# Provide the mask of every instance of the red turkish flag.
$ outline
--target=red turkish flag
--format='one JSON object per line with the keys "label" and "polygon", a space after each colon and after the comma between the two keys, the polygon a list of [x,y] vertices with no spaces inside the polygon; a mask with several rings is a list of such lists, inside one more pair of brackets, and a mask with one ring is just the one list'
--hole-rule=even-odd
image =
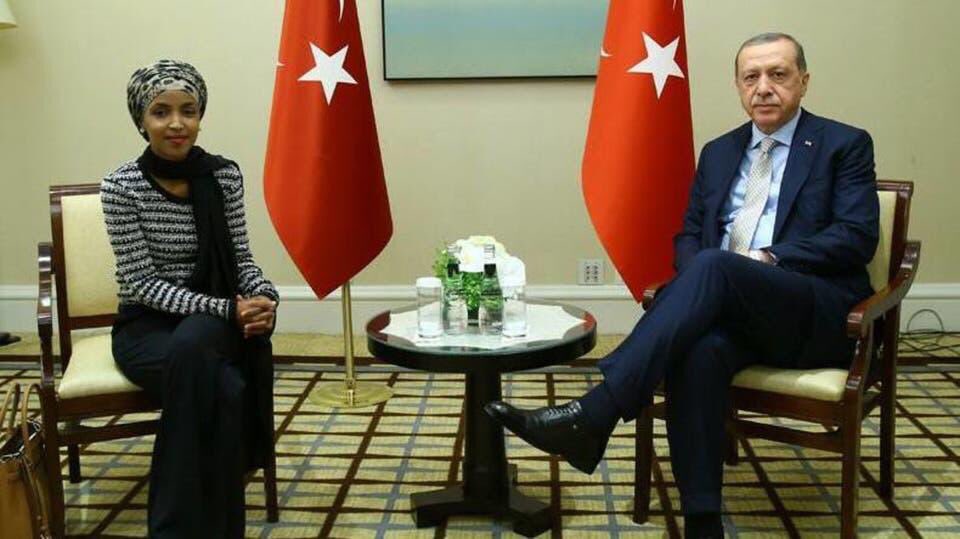
{"label": "red turkish flag", "polygon": [[392,223],[362,45],[355,0],[287,0],[279,52],[264,175],[264,193],[271,220],[288,253],[319,299],[323,298],[360,271],[379,254],[392,236]]}
{"label": "red turkish flag", "polygon": [[639,300],[646,285],[671,277],[673,255],[672,238],[680,229],[694,171],[693,142],[682,0],[611,0],[597,78],[593,105],[582,168],[583,191],[588,211],[603,246],[635,298]]}

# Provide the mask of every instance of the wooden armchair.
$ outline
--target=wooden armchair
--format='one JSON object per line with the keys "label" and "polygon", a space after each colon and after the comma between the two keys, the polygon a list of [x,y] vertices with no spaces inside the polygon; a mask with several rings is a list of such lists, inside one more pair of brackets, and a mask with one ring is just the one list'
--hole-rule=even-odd
{"label": "wooden armchair", "polygon": [[[880,204],[880,240],[874,257],[868,266],[871,283],[877,292],[854,307],[847,316],[847,334],[857,342],[849,370],[835,369],[791,370],[759,366],[748,367],[734,377],[730,390],[731,411],[727,426],[730,442],[727,449],[727,464],[736,464],[737,438],[756,437],[842,454],[841,537],[853,538],[857,532],[861,421],[880,406],[880,495],[885,499],[892,499],[894,488],[895,417],[897,353],[901,302],[908,292],[917,270],[921,242],[906,240],[913,183],[881,180],[878,184]],[[665,405],[660,403],[646,408],[637,419],[635,484],[633,520],[638,523],[646,522],[649,514],[651,461],[653,452],[652,419],[665,417]],[[822,424],[826,432],[812,432],[739,418],[738,410]],[[645,308],[651,304],[658,286],[645,291],[643,302]]]}
{"label": "wooden armchair", "polygon": [[[63,537],[65,533],[64,494],[59,450],[63,445],[68,448],[69,478],[75,483],[81,480],[79,445],[156,433],[158,423],[156,419],[128,422],[112,422],[96,427],[81,425],[82,419],[157,411],[161,406],[125,377],[117,367],[113,358],[110,333],[72,334],[77,330],[111,327],[116,314],[118,302],[114,258],[105,227],[99,192],[99,183],[50,187],[52,242],[38,245],[39,293],[37,312],[38,331],[41,343],[41,412],[51,496],[51,526],[54,537]],[[264,472],[268,522],[278,521],[275,456],[271,454]],[[60,373],[58,379],[52,347],[53,320],[52,305],[52,285],[56,285]]]}

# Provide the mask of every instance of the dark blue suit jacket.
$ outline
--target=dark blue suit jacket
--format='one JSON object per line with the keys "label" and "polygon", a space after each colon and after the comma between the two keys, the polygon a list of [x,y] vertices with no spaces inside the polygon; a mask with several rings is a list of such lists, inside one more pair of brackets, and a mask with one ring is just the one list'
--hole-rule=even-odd
{"label": "dark blue suit jacket", "polygon": [[[877,245],[879,212],[872,140],[866,131],[814,115],[802,109],[782,178],[772,243],[769,249],[779,260],[778,265],[787,270],[810,275],[814,290],[815,324],[841,325],[849,308],[872,292],[865,267],[873,256]],[[723,232],[721,214],[752,134],[750,122],[706,144],[701,153],[681,233],[675,237],[675,267],[680,272],[700,250],[720,247]]]}

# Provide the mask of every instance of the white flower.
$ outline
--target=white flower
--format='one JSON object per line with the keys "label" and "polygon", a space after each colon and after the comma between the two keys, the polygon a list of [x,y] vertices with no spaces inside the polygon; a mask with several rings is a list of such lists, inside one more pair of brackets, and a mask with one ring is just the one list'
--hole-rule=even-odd
{"label": "white flower", "polygon": [[518,258],[513,256],[509,256],[502,262],[498,262],[497,274],[501,287],[510,286],[523,286],[526,284],[525,269],[525,264]]}
{"label": "white flower", "polygon": [[482,272],[485,260],[484,246],[491,245],[495,246],[494,259],[497,266],[497,274],[501,283],[507,282],[525,284],[525,267],[523,262],[518,258],[510,255],[503,244],[491,235],[476,235],[457,240],[455,244],[459,249],[458,257],[460,262],[460,272]]}
{"label": "white flower", "polygon": [[474,235],[467,238],[466,243],[483,247],[486,245],[494,245],[496,255],[498,259],[510,256],[505,247],[501,242],[497,241],[495,237],[487,235]]}
{"label": "white flower", "polygon": [[475,245],[463,240],[458,240],[459,251],[457,255],[460,263],[460,272],[483,272],[484,252],[482,245]]}

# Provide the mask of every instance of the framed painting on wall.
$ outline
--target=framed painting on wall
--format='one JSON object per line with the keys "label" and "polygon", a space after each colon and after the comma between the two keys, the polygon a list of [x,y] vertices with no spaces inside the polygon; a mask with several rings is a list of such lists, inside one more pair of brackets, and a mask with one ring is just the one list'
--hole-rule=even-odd
{"label": "framed painting on wall", "polygon": [[608,0],[382,0],[384,59],[384,78],[388,80],[409,79],[548,77],[595,76],[608,4]]}

